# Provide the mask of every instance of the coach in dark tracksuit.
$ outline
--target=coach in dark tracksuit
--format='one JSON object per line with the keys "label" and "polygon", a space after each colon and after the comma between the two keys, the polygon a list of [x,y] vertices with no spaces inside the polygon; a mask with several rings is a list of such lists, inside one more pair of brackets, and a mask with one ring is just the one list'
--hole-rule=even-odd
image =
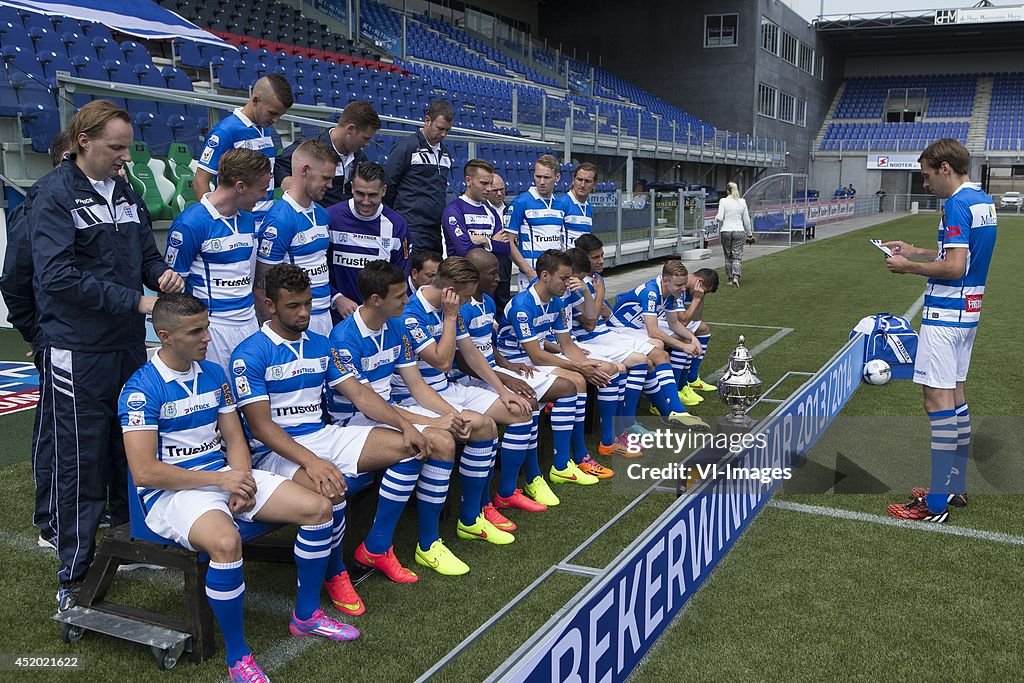
{"label": "coach in dark tracksuit", "polygon": [[430,251],[442,254],[441,215],[447,203],[447,188],[453,159],[443,141],[451,128],[454,117],[453,109],[447,101],[437,99],[427,109],[424,127],[412,135],[400,141],[392,148],[385,167],[388,187],[384,202],[399,213],[409,225],[413,251]]}
{"label": "coach in dark tracksuit", "polygon": [[[61,166],[34,184],[25,200],[25,215],[31,236],[38,332],[35,343],[43,352],[39,410],[41,425],[34,458],[50,460],[53,469],[54,495],[53,509],[58,553],[59,609],[72,605],[93,557],[96,533],[107,498],[107,488],[126,494],[124,449],[117,417],[117,398],[124,383],[145,361],[145,314],[151,311],[155,298],[143,295],[143,284],[157,291],[182,291],[184,282],[165,265],[155,244],[150,219],[142,200],[117,173],[129,159],[133,135],[129,115],[108,101],[96,100],[83,107],[68,124],[74,152]],[[126,497],[110,501],[112,524],[127,521]]]}

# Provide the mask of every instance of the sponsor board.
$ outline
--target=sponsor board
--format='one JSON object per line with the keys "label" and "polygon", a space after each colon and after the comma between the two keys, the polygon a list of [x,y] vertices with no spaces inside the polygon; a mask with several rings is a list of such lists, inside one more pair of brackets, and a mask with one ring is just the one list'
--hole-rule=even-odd
{"label": "sponsor board", "polygon": [[35,367],[32,363],[0,361],[0,415],[11,414],[35,408],[38,404],[39,394],[39,377]]}

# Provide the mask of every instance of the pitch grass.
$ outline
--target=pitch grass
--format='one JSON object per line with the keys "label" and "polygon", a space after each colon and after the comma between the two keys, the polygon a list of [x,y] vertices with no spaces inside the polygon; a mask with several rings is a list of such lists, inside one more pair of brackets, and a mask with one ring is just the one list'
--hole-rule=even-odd
{"label": "pitch grass", "polygon": [[[1013,547],[769,509],[753,525],[636,676],[639,680],[676,680],[682,673],[696,680],[820,679],[844,671],[844,677],[885,678],[924,674],[993,679],[1012,677],[1007,667],[1021,649],[1015,626],[1022,599],[1009,580],[1022,557]],[[285,680],[336,678],[406,681],[417,677],[550,566],[557,563],[632,499],[605,483],[593,488],[556,489],[564,503],[546,514],[515,516],[522,527],[515,544],[502,548],[455,540],[452,519],[441,525],[450,547],[474,569],[467,577],[449,579],[423,571],[416,586],[395,586],[373,575],[359,587],[369,612],[354,620],[365,636],[355,644],[291,643],[285,633],[295,574],[288,566],[248,563],[247,631],[252,648],[281,665],[272,675]],[[743,289],[724,288],[709,299],[706,320],[794,328],[793,332],[757,356],[757,368],[768,386],[789,370],[814,372],[839,349],[858,318],[885,310],[903,314],[923,291],[921,278],[889,275],[866,238],[897,236],[922,245],[934,240],[935,217],[924,215],[841,236],[747,262]],[[0,464],[0,496],[6,503],[0,515],[1,652],[84,654],[88,679],[143,680],[156,675],[152,657],[145,648],[90,633],[73,647],[60,643],[52,615],[55,559],[35,548],[31,525],[32,488],[28,459],[32,412],[0,417]],[[1013,357],[1020,307],[1012,280],[1023,241],[1024,221],[1003,220],[969,387],[974,416],[1020,414],[1019,365]],[[480,680],[586,584],[581,577],[557,575],[439,676],[442,681]],[[671,502],[672,496],[656,493],[574,561],[599,568],[612,559]],[[846,412],[853,415],[921,416],[920,394],[905,382],[858,391]],[[177,608],[181,582],[163,573],[139,571],[115,581],[115,594],[143,605]],[[1024,506],[1018,497],[982,496],[954,519],[956,524],[1014,532]],[[880,512],[893,495],[817,495],[790,496],[792,500]],[[221,654],[199,667],[183,661],[162,680],[220,681],[225,673]],[[703,372],[723,366],[741,328],[716,327]],[[412,566],[413,514],[401,522],[395,546],[400,558]],[[0,334],[1,357],[20,361],[23,347],[12,332]],[[926,454],[895,442],[893,455],[926,467]],[[713,398],[693,410],[701,416],[721,415],[725,408]],[[744,328],[751,347],[775,332]],[[349,535],[358,541],[365,519]],[[624,472],[625,460],[611,464]]]}

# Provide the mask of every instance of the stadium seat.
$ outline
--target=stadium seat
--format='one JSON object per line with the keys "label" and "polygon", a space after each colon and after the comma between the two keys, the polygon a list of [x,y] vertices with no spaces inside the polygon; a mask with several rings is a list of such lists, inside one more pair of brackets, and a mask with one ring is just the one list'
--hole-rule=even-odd
{"label": "stadium seat", "polygon": [[42,104],[30,104],[22,106],[22,117],[24,134],[31,139],[31,145],[33,150],[40,153],[48,153],[51,142],[60,130],[60,119],[59,110],[52,105]]}
{"label": "stadium seat", "polygon": [[145,142],[135,141],[132,146],[131,160],[126,166],[129,180],[133,187],[142,197],[151,216],[155,220],[165,220],[173,218],[169,202],[173,198],[175,187],[164,175],[162,166],[159,174],[155,173],[150,163],[152,159],[149,147]]}

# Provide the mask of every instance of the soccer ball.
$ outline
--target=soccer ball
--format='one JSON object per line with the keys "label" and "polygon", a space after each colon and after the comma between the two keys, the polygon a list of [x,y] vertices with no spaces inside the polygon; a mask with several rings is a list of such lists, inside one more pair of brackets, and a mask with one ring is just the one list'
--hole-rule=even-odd
{"label": "soccer ball", "polygon": [[872,359],[865,364],[863,373],[863,377],[866,382],[873,385],[884,385],[891,379],[891,369],[889,365],[886,361],[879,359]]}

